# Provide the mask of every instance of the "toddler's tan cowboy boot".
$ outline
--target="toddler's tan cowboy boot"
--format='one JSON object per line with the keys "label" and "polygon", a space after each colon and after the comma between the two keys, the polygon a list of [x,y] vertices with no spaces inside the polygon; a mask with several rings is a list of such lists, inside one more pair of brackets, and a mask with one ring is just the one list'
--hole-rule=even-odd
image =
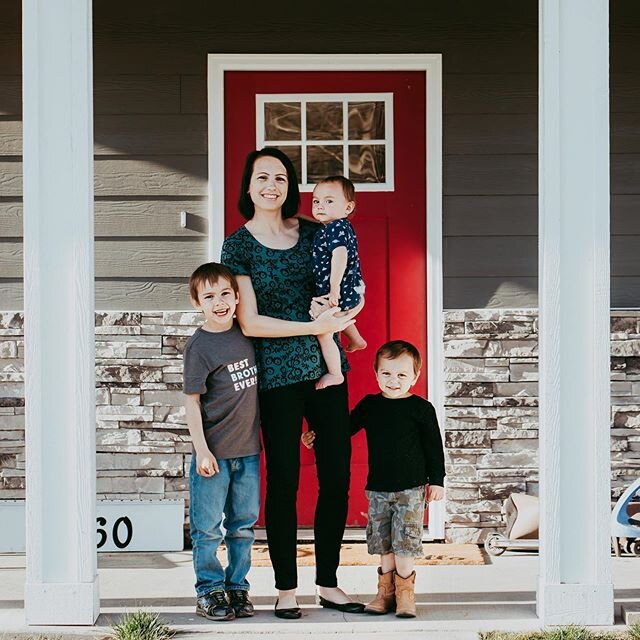
{"label": "toddler's tan cowboy boot", "polygon": [[381,615],[395,610],[396,606],[395,597],[395,588],[393,576],[395,572],[392,570],[384,574],[379,566],[378,568],[378,588],[376,597],[365,607],[365,612],[370,614]]}
{"label": "toddler's tan cowboy boot", "polygon": [[394,572],[395,591],[396,601],[396,617],[411,618],[416,617],[415,592],[414,587],[416,574],[414,570],[409,577],[403,578],[396,572]]}

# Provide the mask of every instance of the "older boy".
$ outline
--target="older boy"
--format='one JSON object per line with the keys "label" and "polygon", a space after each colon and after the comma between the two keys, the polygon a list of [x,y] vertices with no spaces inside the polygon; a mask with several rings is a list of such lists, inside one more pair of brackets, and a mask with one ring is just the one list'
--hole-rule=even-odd
{"label": "older boy", "polygon": [[[188,283],[192,305],[203,312],[204,322],[187,342],[184,353],[184,391],[187,422],[194,449],[190,473],[190,521],[197,596],[196,613],[208,619],[220,621],[253,616],[254,608],[248,597],[249,584],[246,578],[251,563],[251,549],[254,538],[253,526],[259,513],[259,419],[257,399],[257,370],[252,342],[244,336],[233,318],[239,299],[236,279],[230,270],[218,263],[205,263],[193,272]],[[224,571],[216,554],[222,538],[222,525],[229,564]]]}

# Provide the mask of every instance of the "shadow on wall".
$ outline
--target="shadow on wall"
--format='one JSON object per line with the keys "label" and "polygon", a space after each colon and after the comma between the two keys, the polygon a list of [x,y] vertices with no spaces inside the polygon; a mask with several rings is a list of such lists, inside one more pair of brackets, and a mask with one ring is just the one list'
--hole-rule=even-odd
{"label": "shadow on wall", "polygon": [[466,280],[444,277],[444,309],[518,308],[537,308],[538,304],[537,277],[527,277],[506,279],[496,278],[487,279],[477,278]]}

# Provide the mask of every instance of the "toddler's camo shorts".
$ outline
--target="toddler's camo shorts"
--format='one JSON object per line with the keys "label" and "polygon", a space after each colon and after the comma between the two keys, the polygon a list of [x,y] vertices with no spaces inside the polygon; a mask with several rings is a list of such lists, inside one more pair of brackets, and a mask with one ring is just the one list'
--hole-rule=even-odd
{"label": "toddler's camo shorts", "polygon": [[396,492],[365,491],[369,502],[368,512],[367,537],[368,553],[372,555],[393,553],[398,556],[413,557],[423,557],[422,539],[425,498],[425,487],[422,486]]}

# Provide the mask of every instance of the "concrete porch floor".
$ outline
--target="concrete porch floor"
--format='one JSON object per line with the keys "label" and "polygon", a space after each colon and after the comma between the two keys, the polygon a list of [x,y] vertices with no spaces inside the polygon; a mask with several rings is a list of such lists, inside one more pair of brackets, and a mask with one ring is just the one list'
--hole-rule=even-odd
{"label": "concrete porch floor", "polygon": [[[94,627],[27,627],[24,622],[23,599],[25,556],[16,554],[0,555],[0,633],[15,634],[50,632],[57,635],[78,634],[84,636],[103,637],[109,633],[111,624],[124,612],[147,608],[161,613],[165,621],[180,632],[180,639],[200,638],[210,634],[217,637],[250,638],[273,634],[284,640],[312,636],[316,639],[348,637],[354,640],[369,638],[384,640],[401,637],[450,640],[476,640],[478,631],[499,630],[531,630],[541,628],[535,613],[535,593],[538,559],[536,554],[508,552],[483,566],[417,566],[418,617],[413,620],[401,620],[392,615],[383,616],[349,615],[316,607],[314,600],[314,567],[299,568],[299,602],[303,609],[303,618],[298,621],[280,621],[273,616],[272,609],[275,601],[272,568],[254,567],[249,575],[252,598],[257,607],[255,618],[223,623],[210,622],[194,614],[193,573],[190,551],[174,553],[124,553],[99,555],[101,614]],[[616,627],[622,627],[621,607],[640,605],[640,558],[612,558],[616,605]],[[339,579],[342,587],[364,603],[375,593],[375,566],[347,566],[340,569]]]}

